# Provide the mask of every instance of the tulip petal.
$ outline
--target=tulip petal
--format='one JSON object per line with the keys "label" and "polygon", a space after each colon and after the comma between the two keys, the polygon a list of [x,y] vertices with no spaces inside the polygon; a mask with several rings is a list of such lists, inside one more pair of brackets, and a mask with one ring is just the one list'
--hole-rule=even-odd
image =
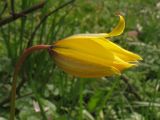
{"label": "tulip petal", "polygon": [[56,64],[66,72],[67,72],[78,77],[95,77],[110,76],[114,74],[120,74],[120,72],[127,68],[129,68],[133,66],[136,66],[136,62],[138,62],[138,60],[142,60],[142,58],[138,55],[124,49],[110,41],[105,38],[119,35],[123,32],[125,25],[125,21],[123,17],[124,16],[119,15],[120,19],[118,24],[110,33],[90,34],[82,34],[74,35],[72,36],[56,42],[53,45],[53,54]]}
{"label": "tulip petal", "polygon": [[117,56],[123,60],[127,62],[136,62],[138,60],[142,60],[142,58],[138,55],[134,53],[124,49],[116,44],[104,38],[99,38],[95,39],[92,39],[95,41],[99,44],[103,46],[106,50],[110,50],[111,51]]}
{"label": "tulip petal", "polygon": [[120,74],[119,70],[118,70],[112,66],[112,61],[110,61],[104,60],[94,56],[88,55],[90,54],[86,54],[73,50],[69,49],[55,48],[54,51],[55,56],[54,58],[57,65],[65,71],[76,76],[83,77],[92,77],[109,76],[115,74]]}
{"label": "tulip petal", "polygon": [[104,76],[109,76],[113,74],[120,74],[119,72],[125,69],[136,65],[125,62],[119,58],[115,56],[114,55],[114,60],[107,60],[87,54],[79,52],[75,50],[59,48],[56,48],[55,50],[54,48],[55,60],[59,67],[60,67],[66,71],[67,71],[71,74],[73,74],[77,76],[78,73],[80,73],[81,77],[88,76],[92,77]]}
{"label": "tulip petal", "polygon": [[55,48],[61,48],[70,49],[82,52],[88,54],[99,57],[103,58],[114,61],[112,60],[114,59],[113,56],[112,52],[110,52],[107,48],[107,52],[106,49],[106,48],[102,46],[103,45],[97,43],[96,41],[103,42],[103,40],[98,39],[100,38],[95,37],[85,36],[86,37],[82,36],[71,36],[73,37],[69,37],[63,40],[57,41],[54,45]]}
{"label": "tulip petal", "polygon": [[86,37],[84,36],[92,37],[106,37],[104,38],[110,37],[117,36],[123,33],[125,26],[125,20],[123,16],[119,15],[118,14],[119,18],[119,22],[117,26],[109,33],[105,33],[93,34],[79,34],[71,36],[71,37],[76,36]]}
{"label": "tulip petal", "polygon": [[[75,35],[70,37],[69,37],[64,40],[58,41],[59,42],[55,43],[55,46],[68,47],[74,49],[78,49],[82,50],[83,49],[87,49],[84,51],[89,51],[88,47],[89,49],[90,47],[91,52],[95,54],[93,55],[98,55],[96,54],[98,51],[98,54],[104,57],[104,55],[106,59],[110,59],[106,57],[108,56],[109,57],[112,53],[110,52],[114,52],[118,57],[127,62],[136,62],[138,60],[142,60],[142,58],[138,55],[134,53],[124,49],[118,45],[103,37],[91,36],[86,35],[84,36],[79,35]],[[108,54],[102,53],[106,51],[106,52]]]}
{"label": "tulip petal", "polygon": [[[135,64],[131,64],[127,62],[126,62],[122,59],[116,54],[115,54],[111,45],[109,43],[109,46],[105,46],[107,40],[104,38],[95,37],[87,36],[81,36],[77,35],[79,36],[73,36],[57,42],[53,45],[55,46],[54,50],[59,49],[68,49],[73,50],[69,52],[77,51],[93,56],[95,56],[104,61],[106,61],[102,63],[104,63],[114,67],[120,71],[122,71],[122,70],[133,66]],[[100,60],[96,60],[99,62],[100,62]]]}
{"label": "tulip petal", "polygon": [[108,34],[106,37],[118,36],[119,35],[123,33],[125,26],[125,21],[123,17],[124,16],[118,15],[120,19],[118,25],[109,33]]}
{"label": "tulip petal", "polygon": [[138,66],[134,63],[130,63],[126,62],[117,56],[115,54],[115,59],[113,63],[113,66],[121,72],[126,69],[134,66]]}

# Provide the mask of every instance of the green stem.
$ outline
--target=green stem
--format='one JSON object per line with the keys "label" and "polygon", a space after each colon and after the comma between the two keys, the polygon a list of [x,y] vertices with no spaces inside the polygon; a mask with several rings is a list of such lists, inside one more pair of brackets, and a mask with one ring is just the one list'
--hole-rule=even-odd
{"label": "green stem", "polygon": [[81,79],[79,80],[80,84],[80,90],[79,103],[80,108],[79,111],[79,120],[83,120],[83,79]]}
{"label": "green stem", "polygon": [[47,116],[45,115],[45,111],[42,105],[42,102],[39,96],[39,95],[36,94],[36,99],[38,103],[40,110],[43,120],[47,120]]}
{"label": "green stem", "polygon": [[48,49],[52,46],[50,45],[37,45],[33,46],[29,48],[28,48],[23,52],[18,61],[16,64],[15,69],[13,75],[12,87],[11,96],[11,100],[10,107],[11,105],[10,112],[10,120],[14,120],[15,114],[15,108],[16,94],[16,83],[18,74],[21,67],[21,66],[29,54],[30,54],[35,51],[38,51],[44,49],[42,50],[47,49]]}

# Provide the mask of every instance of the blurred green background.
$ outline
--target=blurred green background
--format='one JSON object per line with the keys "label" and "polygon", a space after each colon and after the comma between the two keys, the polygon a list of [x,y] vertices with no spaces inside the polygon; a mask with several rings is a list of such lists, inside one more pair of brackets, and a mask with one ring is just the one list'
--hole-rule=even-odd
{"label": "blurred green background", "polygon": [[[144,60],[140,63],[138,67],[127,70],[120,76],[107,77],[92,79],[84,79],[76,78],[63,72],[63,71],[56,67],[53,60],[46,51],[36,52],[27,58],[19,74],[17,91],[16,112],[16,116],[17,120],[160,120],[160,41],[160,0],[70,0],[46,0],[43,6],[36,10],[28,14],[21,15],[20,18],[4,25],[0,25],[0,120],[7,120],[9,113],[9,99],[7,99],[10,94],[13,73],[16,62],[24,49],[30,46],[40,44],[52,44],[54,41],[59,40],[73,34],[84,33],[98,33],[111,31],[118,23],[118,17],[114,15],[119,12],[126,18],[126,27],[124,33],[120,36],[112,38],[110,40],[133,52],[137,53],[142,56]],[[14,0],[14,11],[17,13],[32,8],[33,6],[44,2],[39,0]],[[8,16],[12,16],[11,11],[12,5],[10,0],[0,0],[0,23]]]}

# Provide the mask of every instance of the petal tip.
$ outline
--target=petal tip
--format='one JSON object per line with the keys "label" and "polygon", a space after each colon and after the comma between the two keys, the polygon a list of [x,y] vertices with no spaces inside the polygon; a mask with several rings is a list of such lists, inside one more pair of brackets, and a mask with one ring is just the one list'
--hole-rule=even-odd
{"label": "petal tip", "polygon": [[125,20],[123,16],[119,14],[118,13],[119,18],[119,22],[117,26],[109,33],[108,32],[108,37],[117,36],[123,33],[125,26]]}

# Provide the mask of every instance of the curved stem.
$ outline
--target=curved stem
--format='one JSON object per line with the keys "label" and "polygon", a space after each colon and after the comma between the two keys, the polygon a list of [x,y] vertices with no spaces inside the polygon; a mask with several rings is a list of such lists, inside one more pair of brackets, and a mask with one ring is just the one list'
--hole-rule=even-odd
{"label": "curved stem", "polygon": [[33,46],[29,48],[28,48],[25,50],[24,51],[20,57],[17,63],[16,64],[15,69],[13,75],[12,87],[11,96],[11,100],[10,107],[11,105],[10,112],[10,120],[14,120],[15,114],[15,107],[16,93],[16,86],[17,76],[21,67],[21,66],[29,54],[30,54],[35,51],[38,51],[44,49],[42,50],[47,49],[48,49],[52,46],[50,45],[37,45]]}

